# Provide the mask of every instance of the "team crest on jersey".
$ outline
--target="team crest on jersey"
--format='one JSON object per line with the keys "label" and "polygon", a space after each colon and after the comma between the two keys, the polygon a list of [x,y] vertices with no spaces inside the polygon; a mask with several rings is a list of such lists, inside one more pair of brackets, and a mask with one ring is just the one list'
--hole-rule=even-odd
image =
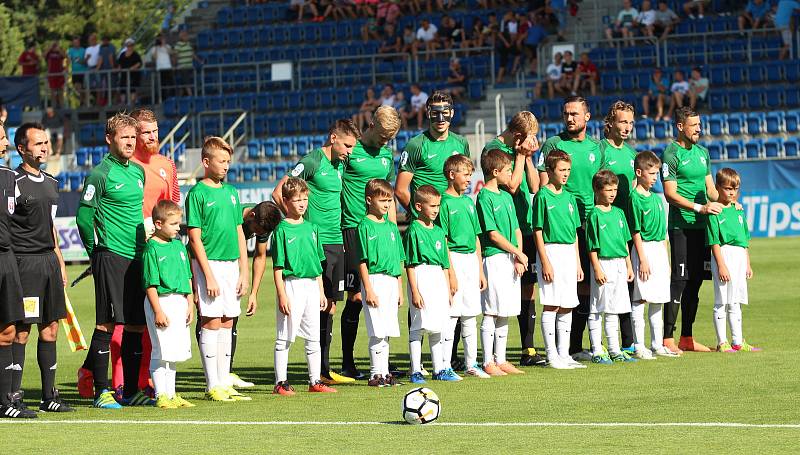
{"label": "team crest on jersey", "polygon": [[140,189],[143,189],[143,181],[141,179],[137,179],[138,185]]}
{"label": "team crest on jersey", "polygon": [[86,201],[91,201],[93,198],[95,194],[96,190],[95,186],[91,184],[90,184],[86,187],[83,198]]}
{"label": "team crest on jersey", "polygon": [[384,167],[388,167],[388,160],[386,158],[382,158],[381,160],[382,164]]}
{"label": "team crest on jersey", "polygon": [[15,198],[13,197],[8,197],[7,200],[7,205],[8,213],[10,214],[14,214],[15,210]]}
{"label": "team crest on jersey", "polygon": [[437,251],[441,250],[442,246],[442,242],[438,240],[437,240],[435,244],[435,247]]}
{"label": "team crest on jersey", "polygon": [[738,217],[738,222],[739,220],[740,225],[743,224],[743,218],[740,214]]}
{"label": "team crest on jersey", "polygon": [[182,251],[180,252],[180,256],[182,260],[182,261],[186,262],[186,257],[184,252]]}
{"label": "team crest on jersey", "polygon": [[573,205],[570,203],[569,202],[568,207],[568,208],[571,215],[574,211]]}
{"label": "team crest on jersey", "polygon": [[392,232],[390,233],[392,242],[395,242],[395,236],[394,232]]}
{"label": "team crest on jersey", "polygon": [[706,159],[704,157],[700,157],[700,160],[703,165],[706,165]]}
{"label": "team crest on jersey", "polygon": [[295,177],[299,176],[303,171],[304,169],[304,164],[302,163],[300,163],[292,170],[291,175]]}
{"label": "team crest on jersey", "polygon": [[544,153],[540,153],[538,159],[537,165],[540,166],[542,166],[544,163],[545,157]]}
{"label": "team crest on jersey", "polygon": [[662,176],[665,178],[669,177],[669,167],[667,163],[664,163],[662,166]]}
{"label": "team crest on jersey", "polygon": [[162,179],[166,180],[167,179],[167,175],[165,169],[161,168],[159,170],[159,174],[162,178]]}
{"label": "team crest on jersey", "polygon": [[620,220],[618,221],[620,229],[622,229],[624,226],[624,224],[622,220]]}
{"label": "team crest on jersey", "polygon": [[408,153],[407,151],[403,151],[400,157],[400,162],[401,166],[405,166],[407,162],[408,158]]}
{"label": "team crest on jersey", "polygon": [[231,201],[233,205],[236,205],[236,197],[233,195],[231,195]]}
{"label": "team crest on jersey", "polygon": [[312,239],[315,243],[317,240],[317,236],[316,232],[312,232]]}
{"label": "team crest on jersey", "polygon": [[634,159],[630,160],[630,164],[631,168],[634,168],[634,160],[632,160]]}
{"label": "team crest on jersey", "polygon": [[589,161],[593,163],[595,162],[596,158],[594,153],[590,153],[588,159],[589,157]]}

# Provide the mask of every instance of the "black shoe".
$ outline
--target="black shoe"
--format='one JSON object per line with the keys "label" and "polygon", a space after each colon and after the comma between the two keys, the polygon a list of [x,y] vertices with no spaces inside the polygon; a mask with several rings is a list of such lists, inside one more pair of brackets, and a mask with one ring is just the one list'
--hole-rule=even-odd
{"label": "black shoe", "polygon": [[21,389],[8,395],[9,399],[16,408],[24,410],[28,410],[29,409],[24,402],[24,393]]}
{"label": "black shoe", "polygon": [[541,366],[543,367],[547,365],[546,359],[537,353],[533,355],[529,355],[525,354],[521,356],[520,363],[521,366]]}
{"label": "black shoe", "polygon": [[450,362],[451,367],[453,370],[458,372],[467,370],[466,369],[466,365],[462,359],[455,359]]}
{"label": "black shoe", "polygon": [[389,370],[391,375],[395,378],[397,378],[402,377],[406,375],[406,372],[399,370],[396,365],[390,364],[389,365]]}
{"label": "black shoe", "polygon": [[53,389],[52,399],[41,401],[40,403],[39,410],[43,412],[71,412],[76,411],[61,400],[57,389]]}
{"label": "black shoe", "polygon": [[34,418],[39,418],[36,412],[28,409],[22,402],[22,392],[16,392],[7,394],[8,404],[4,404],[0,405],[0,417],[7,418],[25,418],[29,419]]}
{"label": "black shoe", "polygon": [[402,383],[397,381],[396,377],[391,374],[389,374],[385,376],[384,381],[385,386],[398,386],[405,385]]}
{"label": "black shoe", "polygon": [[381,376],[376,374],[372,378],[368,380],[368,386],[373,387],[385,387],[386,385],[384,377]]}
{"label": "black shoe", "polygon": [[340,371],[340,375],[352,378],[357,380],[361,380],[366,379],[366,376],[356,368],[352,367],[353,368],[344,368]]}

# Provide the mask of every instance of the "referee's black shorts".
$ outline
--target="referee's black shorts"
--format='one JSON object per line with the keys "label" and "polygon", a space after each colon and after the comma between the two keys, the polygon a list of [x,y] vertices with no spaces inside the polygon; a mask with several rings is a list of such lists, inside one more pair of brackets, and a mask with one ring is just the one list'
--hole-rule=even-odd
{"label": "referee's black shorts", "polygon": [[671,253],[671,276],[673,281],[684,281],[700,279],[705,280],[711,280],[711,248],[705,244],[705,229],[669,229],[668,233]]}
{"label": "referee's black shorts", "polygon": [[521,278],[521,283],[523,286],[536,284],[537,280],[536,265],[536,254],[535,235],[531,234],[522,236],[522,251],[528,258],[528,264],[526,270]]}
{"label": "referee's black shorts", "polygon": [[38,316],[25,317],[23,322],[27,324],[46,324],[66,318],[67,314],[61,270],[56,254],[52,251],[44,254],[20,255],[16,256],[25,306],[38,306]]}
{"label": "referee's black shorts", "polygon": [[4,326],[9,324],[18,322],[24,320],[24,309],[23,304],[22,291],[16,259],[13,253],[9,252],[0,253],[0,325]]}
{"label": "referee's black shorts", "polygon": [[95,251],[92,256],[91,261],[95,286],[96,320],[97,324],[114,323],[118,324],[145,325],[144,300],[145,294],[142,283],[142,265],[140,260],[131,260],[110,251]]}
{"label": "referee's black shorts", "polygon": [[344,247],[344,270],[345,278],[344,289],[349,292],[356,293],[361,292],[361,283],[359,273],[359,266],[361,258],[360,242],[357,228],[348,228],[342,230]]}
{"label": "referee's black shorts", "polygon": [[345,283],[345,256],[343,244],[327,244],[322,246],[325,256],[325,260],[322,264],[323,270],[323,285],[326,298],[335,301],[342,301],[344,297]]}

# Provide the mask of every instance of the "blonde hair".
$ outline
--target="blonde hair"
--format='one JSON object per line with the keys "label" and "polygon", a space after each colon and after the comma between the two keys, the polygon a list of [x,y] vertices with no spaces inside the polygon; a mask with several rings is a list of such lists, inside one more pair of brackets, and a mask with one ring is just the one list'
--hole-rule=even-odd
{"label": "blonde hair", "polygon": [[288,177],[284,183],[281,191],[283,199],[290,199],[295,196],[299,194],[308,194],[309,190],[308,186],[305,180],[295,177]]}
{"label": "blonde hair", "polygon": [[444,164],[443,172],[446,179],[450,180],[450,172],[466,171],[472,173],[474,172],[475,167],[471,159],[464,155],[458,154],[449,157]]}
{"label": "blonde hair", "polygon": [[105,130],[105,134],[108,136],[114,137],[117,131],[123,128],[132,127],[138,131],[139,122],[134,118],[124,112],[119,112],[107,120]]}
{"label": "blonde hair", "polygon": [[611,105],[604,119],[604,133],[607,135],[610,130],[611,126],[616,119],[617,112],[631,112],[633,115],[635,112],[633,105],[620,100],[618,100]]}
{"label": "blonde hair", "polygon": [[148,109],[140,108],[133,111],[130,115],[134,118],[139,122],[153,123],[157,123],[157,118],[154,112]]}
{"label": "blonde hair", "polygon": [[717,186],[721,187],[727,185],[731,185],[738,188],[741,184],[741,180],[740,176],[737,171],[731,168],[722,168],[716,173],[716,177],[715,181]]}
{"label": "blonde hair", "polygon": [[539,122],[533,113],[529,111],[521,111],[514,115],[509,122],[507,127],[510,132],[518,134],[524,134],[527,136],[535,136],[539,131]]}
{"label": "blonde hair", "polygon": [[373,125],[379,130],[383,132],[388,133],[393,137],[397,134],[401,126],[401,119],[396,109],[390,106],[380,106],[375,111],[373,117]]}
{"label": "blonde hair", "polygon": [[211,136],[206,138],[205,139],[202,147],[201,158],[204,159],[211,158],[213,152],[217,150],[221,150],[227,152],[232,159],[233,157],[233,150],[231,146],[225,141],[221,138],[216,136]]}
{"label": "blonde hair", "polygon": [[152,218],[153,222],[158,221],[165,222],[170,216],[177,215],[181,215],[182,211],[179,205],[174,202],[170,200],[159,200],[153,208],[152,211]]}
{"label": "blonde hair", "polygon": [[416,189],[414,196],[414,203],[425,203],[430,201],[436,198],[441,198],[441,195],[437,189],[431,185],[423,185]]}

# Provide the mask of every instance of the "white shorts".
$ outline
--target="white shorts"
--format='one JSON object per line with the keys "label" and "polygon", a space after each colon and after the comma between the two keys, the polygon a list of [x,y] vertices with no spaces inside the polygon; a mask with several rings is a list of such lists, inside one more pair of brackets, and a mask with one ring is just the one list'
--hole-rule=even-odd
{"label": "white shorts", "polygon": [[722,254],[730,275],[730,282],[722,282],[719,278],[719,270],[716,260],[712,253],[712,273],[714,282],[715,298],[715,305],[742,304],[748,304],[748,295],[746,274],[747,266],[747,251],[745,248],[731,245],[721,245]]}
{"label": "white shorts", "polygon": [[476,316],[481,313],[480,268],[482,266],[478,260],[478,255],[474,253],[469,254],[450,252],[451,266],[456,275],[458,286],[457,292],[453,297],[453,302],[449,312],[450,317],[472,316]]}
{"label": "white shorts", "polygon": [[484,314],[503,317],[516,316],[520,314],[521,306],[521,295],[520,278],[516,273],[514,267],[514,259],[512,255],[507,253],[502,253],[483,258],[484,273],[487,279],[487,289],[482,292],[482,309]]}
{"label": "white shorts", "polygon": [[596,283],[593,268],[590,275],[591,285],[590,313],[601,313],[618,314],[629,313],[631,310],[631,304],[628,290],[627,273],[627,268],[625,258],[615,258],[613,259],[599,259],[602,269],[606,276],[607,281],[604,285],[600,286]]}
{"label": "white shorts", "polygon": [[144,298],[144,310],[148,331],[152,346],[151,359],[169,362],[181,362],[191,358],[191,334],[186,322],[187,313],[189,304],[185,295],[178,294],[159,295],[159,303],[170,324],[164,328],[158,328],[155,324],[155,316],[148,298]]}
{"label": "white shorts", "polygon": [[291,342],[298,336],[308,341],[320,341],[320,289],[316,278],[298,278],[290,277],[284,279],[285,288],[290,307],[290,312],[288,316],[281,313],[276,299],[276,320],[277,338]]}
{"label": "white shorts", "polygon": [[538,255],[536,260],[540,302],[542,305],[565,308],[574,308],[578,306],[577,287],[577,276],[578,264],[575,244],[562,244],[546,243],[545,252],[552,266],[554,275],[552,282],[548,283],[543,279],[541,261]]}
{"label": "white shorts", "polygon": [[647,281],[642,281],[638,274],[640,262],[637,250],[633,247],[631,257],[633,270],[635,275],[632,299],[635,302],[643,301],[649,303],[669,303],[671,298],[670,293],[671,272],[667,249],[664,241],[649,241],[643,243],[643,249],[649,265],[651,273]]}
{"label": "white shorts", "polygon": [[229,318],[238,317],[241,313],[239,298],[236,291],[236,287],[239,277],[239,270],[238,261],[208,261],[212,273],[220,289],[220,295],[212,298],[208,296],[205,276],[196,260],[192,260],[192,271],[197,287],[197,292],[199,299],[199,316],[215,318],[225,317]]}
{"label": "white shorts", "polygon": [[418,291],[420,292],[425,306],[421,309],[416,308],[411,302],[411,289],[409,283],[408,290],[410,317],[409,331],[424,330],[429,332],[438,333],[444,332],[449,323],[449,283],[442,268],[438,266],[421,264],[414,267]]}
{"label": "white shorts", "polygon": [[366,292],[362,282],[361,288],[362,302],[365,315],[365,320],[368,336],[380,338],[395,337],[400,337],[398,318],[399,288],[398,283],[398,278],[383,274],[369,274],[369,280],[373,289],[377,293],[378,301],[378,307],[371,307],[366,302]]}

